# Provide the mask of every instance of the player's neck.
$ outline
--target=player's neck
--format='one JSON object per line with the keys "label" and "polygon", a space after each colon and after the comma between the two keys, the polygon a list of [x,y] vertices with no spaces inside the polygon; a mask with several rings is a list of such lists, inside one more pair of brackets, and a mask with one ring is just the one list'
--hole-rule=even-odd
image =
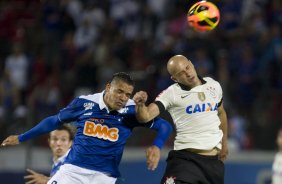
{"label": "player's neck", "polygon": [[60,157],[61,156],[54,155],[53,157],[53,161],[56,162],[57,162]]}
{"label": "player's neck", "polygon": [[197,75],[196,80],[194,84],[190,86],[179,83],[178,83],[180,87],[184,90],[187,90],[188,91],[195,87],[196,87],[205,83],[207,83],[200,77],[198,76]]}
{"label": "player's neck", "polygon": [[109,98],[107,94],[105,92],[104,98],[103,96],[103,100],[109,111],[112,111],[113,110],[110,106],[108,102],[109,100]]}

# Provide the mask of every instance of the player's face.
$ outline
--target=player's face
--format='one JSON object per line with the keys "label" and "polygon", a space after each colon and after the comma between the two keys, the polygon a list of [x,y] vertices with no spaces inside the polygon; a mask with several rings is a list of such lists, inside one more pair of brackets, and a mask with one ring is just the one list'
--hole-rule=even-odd
{"label": "player's face", "polygon": [[185,60],[178,62],[178,63],[175,67],[175,71],[173,76],[172,77],[176,82],[180,83],[189,87],[195,87],[197,83],[198,79],[196,71],[193,65],[190,61],[184,61]]}
{"label": "player's face", "polygon": [[68,150],[71,146],[72,145],[72,141],[70,140],[70,136],[68,132],[65,130],[55,130],[50,133],[49,144],[50,147],[53,153],[53,156],[58,158],[59,157],[63,156]]}
{"label": "player's face", "polygon": [[134,87],[122,81],[116,81],[109,84],[107,85],[106,90],[105,99],[104,97],[105,102],[110,110],[118,110],[124,107],[130,98],[133,92]]}
{"label": "player's face", "polygon": [[281,152],[282,150],[282,130],[280,130],[277,137],[277,142],[278,148]]}

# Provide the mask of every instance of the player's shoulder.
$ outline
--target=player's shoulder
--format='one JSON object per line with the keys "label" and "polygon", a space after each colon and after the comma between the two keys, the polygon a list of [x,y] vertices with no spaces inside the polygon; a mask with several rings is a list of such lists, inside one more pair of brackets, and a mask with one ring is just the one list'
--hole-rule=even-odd
{"label": "player's shoulder", "polygon": [[218,82],[216,80],[211,77],[203,77],[203,81],[204,80],[207,82]]}
{"label": "player's shoulder", "polygon": [[220,84],[219,83],[219,82],[211,77],[205,77],[202,79],[208,83]]}
{"label": "player's shoulder", "polygon": [[130,106],[135,106],[135,102],[131,99],[129,99],[125,106],[127,107]]}
{"label": "player's shoulder", "polygon": [[221,89],[221,87],[220,83],[216,80],[210,77],[204,77],[203,80],[204,80],[208,83],[205,84],[213,86],[217,89]]}
{"label": "player's shoulder", "polygon": [[77,98],[80,100],[86,100],[94,102],[99,103],[99,99],[102,97],[103,93],[94,93],[96,94],[82,95]]}
{"label": "player's shoulder", "polygon": [[169,92],[174,91],[180,88],[179,84],[177,83],[175,83],[171,85],[170,86],[163,90],[163,92]]}

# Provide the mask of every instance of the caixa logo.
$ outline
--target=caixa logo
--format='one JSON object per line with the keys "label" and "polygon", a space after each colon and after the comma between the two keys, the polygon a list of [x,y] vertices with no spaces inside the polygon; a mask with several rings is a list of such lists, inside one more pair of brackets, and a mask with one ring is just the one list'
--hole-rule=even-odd
{"label": "caixa logo", "polygon": [[201,104],[189,105],[186,109],[186,113],[190,114],[202,112],[215,111],[218,109],[218,103],[203,103]]}

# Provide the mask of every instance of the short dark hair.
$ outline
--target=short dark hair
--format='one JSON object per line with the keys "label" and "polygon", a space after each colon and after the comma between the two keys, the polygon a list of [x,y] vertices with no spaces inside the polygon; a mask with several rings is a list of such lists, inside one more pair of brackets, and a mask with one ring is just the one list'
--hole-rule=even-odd
{"label": "short dark hair", "polygon": [[[74,136],[75,132],[74,134],[75,131],[73,127],[72,126],[63,124],[64,125],[59,126],[56,130],[60,130],[58,131],[64,130],[68,132],[70,140],[72,141],[74,138]],[[49,135],[50,137],[50,134]]]}
{"label": "short dark hair", "polygon": [[113,76],[110,82],[110,83],[116,81],[122,81],[132,86],[136,85],[134,84],[134,80],[132,78],[128,73],[123,72],[119,72],[114,74],[113,75]]}

